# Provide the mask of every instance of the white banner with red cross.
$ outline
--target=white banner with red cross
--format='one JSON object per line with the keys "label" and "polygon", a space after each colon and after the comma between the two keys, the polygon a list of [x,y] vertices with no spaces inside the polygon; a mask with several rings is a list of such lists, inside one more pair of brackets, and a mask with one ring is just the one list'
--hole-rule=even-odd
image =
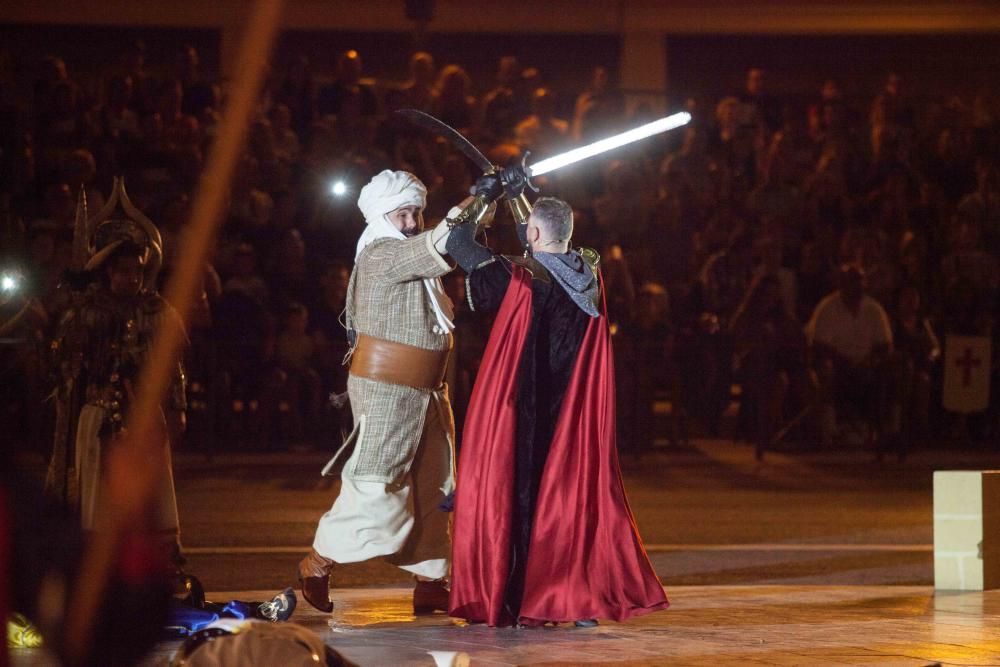
{"label": "white banner with red cross", "polygon": [[987,337],[947,335],[945,339],[943,394],[943,405],[947,410],[964,414],[985,411],[989,403],[991,367],[991,339]]}

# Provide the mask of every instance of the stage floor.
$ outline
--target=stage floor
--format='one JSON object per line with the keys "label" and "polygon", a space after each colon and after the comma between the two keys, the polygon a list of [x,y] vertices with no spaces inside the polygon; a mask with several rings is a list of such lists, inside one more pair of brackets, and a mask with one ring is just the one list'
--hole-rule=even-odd
{"label": "stage floor", "polygon": [[696,586],[668,588],[672,608],[623,623],[605,623],[591,630],[568,626],[522,629],[469,626],[442,616],[415,618],[410,613],[410,589],[400,588],[334,590],[338,608],[329,617],[302,605],[292,619],[313,629],[330,645],[361,665],[434,665],[433,650],[442,664],[501,665],[870,665],[1000,665],[1000,591],[981,593],[936,593],[929,587],[889,586]]}
{"label": "stage floor", "polygon": [[[454,664],[489,665],[1000,665],[1000,592],[935,595],[933,589],[932,474],[936,469],[1000,469],[1000,455],[993,452],[939,449],[918,451],[903,464],[875,465],[867,451],[849,450],[799,454],[775,453],[758,463],[751,447],[724,441],[698,441],[689,447],[660,452],[624,466],[629,499],[654,566],[673,604],[671,609],[621,624],[606,623],[597,628],[490,629],[482,626],[464,627],[442,615],[414,620],[409,611],[411,589],[406,574],[379,560],[336,571],[336,613],[322,616],[303,603],[292,620],[304,624],[360,665],[436,665],[430,651],[450,652]],[[337,487],[317,474],[327,455],[222,455],[207,463],[202,455],[179,456],[175,462],[188,567],[212,590],[210,600],[264,599],[294,581],[295,566],[312,541],[317,518],[328,509]],[[22,652],[13,658],[17,666],[54,664],[41,652]],[[161,645],[145,664],[163,666],[179,642]]]}
{"label": "stage floor", "polygon": [[[667,589],[672,608],[623,623],[604,623],[597,628],[583,629],[567,626],[523,629],[468,626],[442,615],[414,618],[411,613],[409,588],[358,588],[333,590],[338,605],[332,615],[319,614],[303,603],[291,620],[309,627],[348,658],[364,666],[519,665],[569,666],[574,665],[870,665],[887,666],[964,665],[1000,665],[1000,592],[936,593],[928,586],[773,586],[678,586]],[[16,651],[13,664],[19,666],[50,664],[42,652]],[[178,642],[160,645],[146,665],[165,665]],[[265,598],[270,592],[211,593],[212,600]]]}

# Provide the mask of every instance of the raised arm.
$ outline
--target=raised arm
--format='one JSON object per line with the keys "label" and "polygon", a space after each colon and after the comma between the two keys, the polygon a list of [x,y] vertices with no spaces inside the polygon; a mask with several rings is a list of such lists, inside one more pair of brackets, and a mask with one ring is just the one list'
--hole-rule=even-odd
{"label": "raised arm", "polygon": [[370,274],[376,279],[390,283],[397,283],[423,279],[440,277],[454,268],[435,247],[433,229],[408,239],[395,239],[385,238],[374,241],[361,255],[359,260],[374,269]]}

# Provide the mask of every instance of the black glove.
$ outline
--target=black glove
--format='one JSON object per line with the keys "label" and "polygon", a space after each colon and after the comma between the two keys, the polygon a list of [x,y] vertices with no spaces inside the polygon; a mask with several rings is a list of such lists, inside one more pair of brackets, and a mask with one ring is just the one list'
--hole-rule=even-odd
{"label": "black glove", "polygon": [[502,183],[500,174],[494,173],[486,173],[479,177],[476,182],[473,192],[474,196],[485,198],[487,202],[493,202],[500,198],[504,195],[504,187]]}
{"label": "black glove", "polygon": [[447,253],[469,274],[484,262],[489,260],[493,256],[490,250],[476,241],[476,235],[479,225],[469,224],[461,224],[453,228],[450,233],[446,245]]}
{"label": "black glove", "polygon": [[528,183],[528,178],[522,165],[515,165],[501,170],[500,177],[504,187],[504,193],[508,199],[514,199],[521,195]]}

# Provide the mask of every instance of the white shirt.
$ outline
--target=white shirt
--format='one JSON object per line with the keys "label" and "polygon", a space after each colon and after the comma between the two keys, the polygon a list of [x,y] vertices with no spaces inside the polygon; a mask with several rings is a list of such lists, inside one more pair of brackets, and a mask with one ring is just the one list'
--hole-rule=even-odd
{"label": "white shirt", "polygon": [[866,295],[862,299],[856,315],[850,311],[837,291],[824,298],[817,306],[810,321],[806,327],[806,334],[810,342],[818,342],[830,347],[849,360],[855,363],[863,362],[878,345],[892,344],[892,334],[889,320],[882,306],[874,299]]}

